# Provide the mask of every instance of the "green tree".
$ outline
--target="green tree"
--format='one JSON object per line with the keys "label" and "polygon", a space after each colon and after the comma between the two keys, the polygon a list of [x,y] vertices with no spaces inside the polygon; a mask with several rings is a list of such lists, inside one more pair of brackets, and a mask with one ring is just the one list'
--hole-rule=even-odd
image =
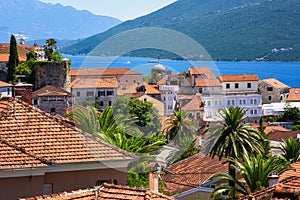
{"label": "green tree", "polygon": [[27,84],[28,83],[35,84],[35,76],[36,62],[32,59],[31,59],[27,61],[23,63],[22,63],[17,66],[15,71],[16,75],[25,75]]}
{"label": "green tree", "polygon": [[10,45],[9,60],[7,66],[8,66],[7,75],[7,82],[14,82],[15,80],[15,70],[19,63],[19,60],[17,48],[17,43],[14,35],[11,35],[10,41]]}
{"label": "green tree", "polygon": [[300,161],[300,139],[295,140],[291,138],[290,138],[286,140],[283,140],[283,144],[280,145],[282,146],[278,148],[284,153],[281,156],[282,159],[290,163],[292,163]]}
{"label": "green tree", "polygon": [[289,104],[285,104],[287,105],[285,106],[283,114],[279,117],[278,121],[290,121],[295,122],[299,121],[300,117],[300,111],[297,107],[293,107]]}
{"label": "green tree", "polygon": [[44,50],[48,58],[48,61],[52,61],[53,53],[53,52],[57,50],[57,46],[56,45],[57,43],[55,39],[51,38],[46,40],[46,45],[44,46]]}
{"label": "green tree", "polygon": [[[224,124],[218,124],[209,128],[210,135],[208,137],[204,146],[208,154],[213,158],[217,155],[221,161],[221,157],[226,157],[229,163],[229,167],[228,171],[229,175],[235,178],[235,170],[232,166],[232,159],[239,159],[243,155],[247,155],[250,153],[263,153],[263,147],[261,143],[263,138],[258,131],[248,126],[245,126],[243,122],[245,118],[246,111],[242,108],[238,107],[230,107],[229,109],[225,108],[222,113],[221,118]],[[234,182],[231,180],[229,180],[229,186],[234,187]]]}
{"label": "green tree", "polygon": [[292,130],[300,130],[300,125],[298,124],[296,125],[294,125],[292,126]]}
{"label": "green tree", "polygon": [[216,196],[224,192],[228,192],[229,199],[236,199],[252,193],[265,188],[269,186],[268,178],[272,173],[276,173],[278,175],[289,169],[288,165],[279,158],[275,157],[264,158],[262,154],[256,154],[258,155],[243,156],[242,163],[236,159],[231,160],[234,164],[234,168],[238,169],[239,173],[247,184],[244,184],[238,180],[234,177],[228,174],[219,174],[212,177],[212,180],[219,179],[225,179],[235,183],[233,186],[231,185],[220,184],[220,185],[216,187],[212,193],[212,196]]}
{"label": "green tree", "polygon": [[172,117],[167,119],[166,122],[167,127],[166,128],[164,131],[165,131],[167,136],[168,142],[169,142],[174,139],[175,139],[174,143],[178,143],[179,137],[181,135],[194,138],[194,136],[196,132],[196,122],[188,116],[189,113],[184,111],[179,108],[178,110],[175,110]]}

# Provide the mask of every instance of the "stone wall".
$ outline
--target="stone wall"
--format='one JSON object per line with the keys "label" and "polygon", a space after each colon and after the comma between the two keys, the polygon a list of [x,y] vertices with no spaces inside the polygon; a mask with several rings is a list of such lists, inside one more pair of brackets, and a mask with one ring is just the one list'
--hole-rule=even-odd
{"label": "stone wall", "polygon": [[35,90],[39,89],[47,85],[52,85],[58,88],[61,88],[69,92],[71,92],[70,85],[70,67],[68,61],[64,61],[60,63],[56,62],[38,62],[36,68],[36,77]]}

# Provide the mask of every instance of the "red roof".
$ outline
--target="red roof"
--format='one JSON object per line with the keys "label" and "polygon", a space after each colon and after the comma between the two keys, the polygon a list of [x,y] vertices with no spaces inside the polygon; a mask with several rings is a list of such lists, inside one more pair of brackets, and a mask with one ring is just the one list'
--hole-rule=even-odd
{"label": "red roof", "polygon": [[182,107],[182,110],[187,111],[203,111],[204,109],[204,105],[199,95],[194,95],[191,101],[186,104]]}
{"label": "red roof", "polygon": [[[3,62],[8,63],[9,59],[9,55],[11,54],[1,54],[0,52],[0,62]],[[25,62],[26,61],[26,57],[25,57],[21,55],[19,55],[19,61],[21,62]]]}
{"label": "red roof", "polygon": [[71,88],[74,89],[87,89],[87,88],[91,89],[110,88],[117,88],[118,86],[118,82],[116,78],[117,77],[111,77],[101,76],[103,77],[95,78],[91,78],[93,77],[87,78],[78,78],[74,80],[71,84]]}
{"label": "red roof", "polygon": [[210,68],[206,67],[201,67],[203,68],[189,68],[188,70],[191,75],[205,75],[206,77],[206,79],[214,79],[215,77],[213,73],[211,72]]}
{"label": "red roof", "polygon": [[252,81],[258,81],[259,79],[257,75],[255,74],[245,74],[241,75],[220,75],[219,78],[221,82],[235,82]]}
{"label": "red roof", "polygon": [[268,78],[270,79],[265,79],[258,81],[261,83],[265,83],[275,88],[280,89],[290,88],[290,87],[274,78]]}
{"label": "red roof", "polygon": [[300,131],[298,130],[294,130],[296,131],[274,131],[270,133],[269,132],[268,139],[271,140],[276,141],[280,141],[285,140],[290,138],[297,139],[298,135],[300,136]]}
{"label": "red roof", "polygon": [[0,169],[5,169],[20,168],[42,166],[51,166],[54,164],[80,163],[89,162],[95,162],[113,160],[132,160],[134,156],[118,148],[106,143],[75,127],[75,125],[64,118],[60,117],[55,117],[23,102],[14,98],[2,98],[0,101],[0,136],[1,144],[0,153],[1,157],[0,162]]}
{"label": "red roof", "polygon": [[34,91],[32,95],[33,98],[38,97],[67,97],[71,97],[72,95],[71,93],[64,90],[51,85],[48,85],[44,87],[39,89],[39,90]]}
{"label": "red roof", "polygon": [[287,101],[291,101],[295,102],[296,101],[300,101],[300,88],[291,88],[289,91],[289,95],[286,100]]}
{"label": "red roof", "polygon": [[12,87],[13,85],[6,82],[0,81],[0,87]]}
{"label": "red roof", "polygon": [[196,188],[211,178],[212,175],[227,172],[228,168],[227,164],[224,164],[225,160],[223,158],[221,161],[217,158],[212,159],[211,157],[207,156],[202,153],[199,153],[195,155],[180,161],[174,164],[167,167],[167,170],[173,173],[162,174],[161,175],[166,184],[165,190],[169,192],[181,192]]}
{"label": "red roof", "polygon": [[166,196],[162,194],[153,192],[148,189],[143,189],[124,186],[105,183],[100,186],[97,186],[93,188],[83,189],[78,190],[69,192],[65,192],[54,194],[26,198],[23,200],[81,200],[102,200],[106,199],[111,200],[171,200],[175,198]]}
{"label": "red roof", "polygon": [[219,80],[217,79],[196,79],[195,82],[196,82],[195,85],[197,87],[220,87],[222,86]]}

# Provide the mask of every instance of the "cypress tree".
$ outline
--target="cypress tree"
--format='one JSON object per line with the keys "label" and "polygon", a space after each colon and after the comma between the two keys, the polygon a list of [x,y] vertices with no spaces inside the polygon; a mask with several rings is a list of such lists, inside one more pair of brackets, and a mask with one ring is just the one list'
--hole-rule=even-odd
{"label": "cypress tree", "polygon": [[8,64],[7,77],[7,82],[13,82],[15,77],[15,69],[18,64],[19,64],[19,60],[17,48],[17,43],[14,35],[11,35],[10,44],[10,52]]}

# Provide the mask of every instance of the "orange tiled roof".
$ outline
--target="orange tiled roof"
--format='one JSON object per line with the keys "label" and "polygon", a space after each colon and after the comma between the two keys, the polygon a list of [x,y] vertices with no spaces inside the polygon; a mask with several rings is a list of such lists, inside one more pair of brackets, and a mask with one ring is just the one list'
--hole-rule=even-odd
{"label": "orange tiled roof", "polygon": [[297,135],[299,135],[300,133],[300,131],[296,130],[294,131],[274,131],[270,133],[269,132],[268,139],[271,140],[276,141],[280,141],[285,140],[289,138],[297,139]]}
{"label": "orange tiled roof", "polygon": [[65,192],[54,194],[26,198],[23,200],[75,200],[73,199],[82,200],[100,200],[104,199],[115,200],[171,200],[175,198],[166,196],[162,194],[153,192],[148,189],[143,189],[124,186],[105,183],[100,186],[97,186],[93,188],[84,189],[76,190],[78,191]]}
{"label": "orange tiled roof", "polygon": [[[265,125],[265,129],[264,132],[268,134],[272,132],[280,131],[284,132],[282,131],[289,131],[289,130],[281,126],[267,125]],[[254,124],[252,127],[258,130],[259,129],[259,125],[258,124]]]}
{"label": "orange tiled roof", "polygon": [[48,85],[44,87],[39,89],[39,90],[34,91],[32,95],[33,98],[40,97],[71,97],[72,95],[72,94],[64,90],[51,85]]}
{"label": "orange tiled roof", "polygon": [[141,75],[141,73],[137,72],[134,71],[127,68],[99,68],[95,69],[73,69],[70,71],[70,75],[73,76],[106,76],[123,75]]}
{"label": "orange tiled roof", "polygon": [[0,131],[1,149],[0,169],[32,167],[56,164],[57,165],[62,164],[73,163],[96,162],[110,160],[123,160],[134,159],[133,155],[108,144],[75,127],[75,125],[62,117],[54,117],[47,113],[14,98],[2,98],[0,101]]}
{"label": "orange tiled roof", "polygon": [[144,85],[146,90],[146,94],[150,94],[159,95],[160,93],[158,86],[159,85],[152,85],[146,84]]}
{"label": "orange tiled roof", "polygon": [[287,101],[300,101],[300,88],[291,88],[289,91],[289,95],[286,100]]}
{"label": "orange tiled roof", "polygon": [[201,100],[199,95],[194,95],[191,101],[186,104],[182,107],[182,110],[187,111],[203,111],[204,109],[204,105]]}
{"label": "orange tiled roof", "polygon": [[137,89],[138,85],[137,83],[119,83],[118,85],[118,89],[117,91],[118,95],[130,95],[137,92],[136,87]]}
{"label": "orange tiled roof", "polygon": [[76,89],[83,89],[88,88],[92,89],[109,88],[117,88],[118,86],[118,82],[116,78],[117,77],[100,77],[98,78],[78,78],[74,80],[71,84],[71,88]]}
{"label": "orange tiled roof", "polygon": [[269,187],[246,196],[247,197],[240,198],[240,200],[286,200],[290,200],[299,199],[300,197],[299,193],[300,189],[300,177],[294,177],[285,181],[274,186]]}
{"label": "orange tiled roof", "polygon": [[221,84],[219,80],[217,79],[196,79],[195,82],[196,82],[195,85],[197,87],[221,87]]}
{"label": "orange tiled roof", "polygon": [[206,78],[209,79],[214,79],[215,77],[213,73],[211,72],[210,68],[206,67],[201,67],[203,68],[189,68],[188,70],[191,75],[206,75]]}
{"label": "orange tiled roof", "polygon": [[220,160],[217,158],[212,159],[211,157],[207,156],[202,153],[199,153],[195,155],[180,161],[174,164],[167,167],[167,171],[168,170],[174,173],[172,174],[163,174],[161,175],[166,184],[165,190],[169,192],[181,192],[186,191],[190,189],[196,188],[211,178],[211,176],[215,174],[227,172],[228,168],[227,164],[223,164],[225,159]]}
{"label": "orange tiled roof", "polygon": [[290,88],[290,87],[274,78],[270,78],[268,79],[264,79],[259,81],[259,82],[263,82],[275,88],[279,89]]}
{"label": "orange tiled roof", "polygon": [[[2,55],[0,52],[0,62],[4,62],[8,63],[9,59],[9,56],[10,54],[3,53]],[[19,55],[19,61],[21,62],[25,62],[26,61],[26,57],[25,57],[21,55]]]}
{"label": "orange tiled roof", "polygon": [[6,82],[0,81],[0,87],[12,87],[13,85]]}
{"label": "orange tiled roof", "polygon": [[255,74],[245,74],[241,75],[220,75],[219,78],[221,82],[234,82],[251,81],[258,81],[259,79],[257,75]]}
{"label": "orange tiled roof", "polygon": [[10,45],[9,43],[3,43],[5,44],[0,44],[0,51],[2,51],[2,50],[7,48],[11,46]]}
{"label": "orange tiled roof", "polygon": [[297,163],[293,163],[292,162],[291,167],[293,169],[286,171],[279,176],[279,180],[284,180],[291,177],[295,176],[296,177],[300,177],[300,162],[295,162]]}
{"label": "orange tiled roof", "polygon": [[[162,79],[157,82],[157,85],[165,85],[168,79],[168,75],[165,75]],[[175,80],[174,79],[176,80],[177,79],[178,81],[179,75],[180,74],[171,74],[171,80]]]}

